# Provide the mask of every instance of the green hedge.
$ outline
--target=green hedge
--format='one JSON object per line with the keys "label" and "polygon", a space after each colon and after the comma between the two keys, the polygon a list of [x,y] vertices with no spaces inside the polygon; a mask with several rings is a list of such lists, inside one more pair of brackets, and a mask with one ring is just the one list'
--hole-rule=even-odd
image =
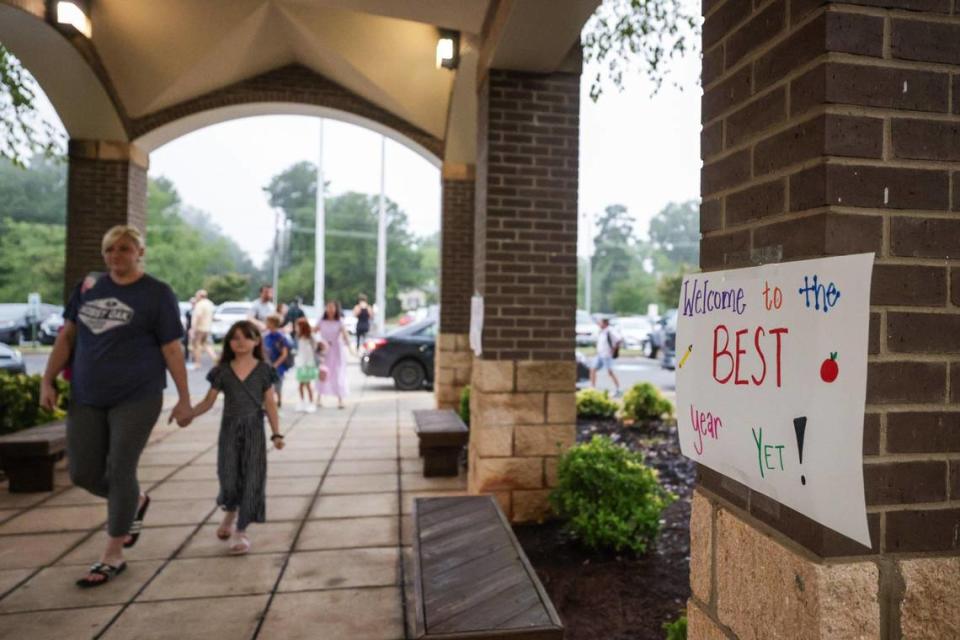
{"label": "green hedge", "polygon": [[673,405],[668,399],[664,398],[658,388],[647,382],[635,384],[627,391],[623,399],[623,417],[639,422],[659,420],[673,415]]}
{"label": "green hedge", "polygon": [[615,400],[610,398],[607,392],[594,389],[586,389],[576,392],[576,413],[578,418],[614,418],[620,407],[619,403]]}
{"label": "green hedge", "polygon": [[60,379],[56,382],[58,390],[58,407],[52,412],[40,408],[39,403],[41,376],[20,374],[13,375],[0,371],[0,434],[9,434],[33,426],[65,418],[70,390],[70,384]]}
{"label": "green hedge", "polygon": [[464,424],[468,426],[470,425],[470,401],[471,387],[468,385],[461,390],[459,409],[459,415]]}

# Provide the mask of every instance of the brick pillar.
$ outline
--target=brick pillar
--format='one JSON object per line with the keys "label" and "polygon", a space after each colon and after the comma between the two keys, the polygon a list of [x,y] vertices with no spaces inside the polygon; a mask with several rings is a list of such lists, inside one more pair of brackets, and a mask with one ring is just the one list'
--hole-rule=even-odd
{"label": "brick pillar", "polygon": [[71,140],[69,144],[69,162],[67,200],[67,237],[65,279],[65,296],[69,296],[78,281],[91,270],[103,271],[104,267],[101,251],[101,239],[106,230],[117,224],[131,224],[145,231],[146,223],[146,195],[148,156],[129,143],[83,140]]}
{"label": "brick pillar", "polygon": [[435,363],[435,395],[438,408],[458,408],[463,387],[471,382],[473,354],[469,347],[470,300],[473,293],[474,249],[475,166],[445,164],[443,170],[440,264],[440,331],[438,336]]}
{"label": "brick pillar", "polygon": [[555,476],[556,456],[575,441],[575,382],[574,337],[577,273],[576,249],[577,219],[580,74],[555,73],[545,75],[492,70],[479,90],[476,240],[474,286],[484,297],[483,355],[473,361],[469,488],[472,493],[494,492],[513,521],[535,520],[548,513],[547,497]]}
{"label": "brick pillar", "polygon": [[960,167],[960,28],[947,0],[871,0],[866,7],[822,4],[812,0],[757,2],[707,0],[704,29],[701,257],[703,270],[860,252],[877,252],[872,291],[864,450],[865,493],[873,546],[868,549],[731,480],[701,467],[691,522],[690,638],[960,638],[960,557],[960,309],[960,220]]}

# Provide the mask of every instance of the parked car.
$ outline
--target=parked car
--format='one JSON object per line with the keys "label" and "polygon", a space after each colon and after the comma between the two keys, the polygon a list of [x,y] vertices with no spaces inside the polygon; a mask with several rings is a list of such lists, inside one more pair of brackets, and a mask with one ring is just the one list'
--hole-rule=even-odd
{"label": "parked car", "polygon": [[56,338],[63,326],[64,322],[63,311],[63,307],[58,307],[56,311],[52,313],[40,323],[38,338],[41,344],[47,345],[51,345],[55,342]]}
{"label": "parked car", "polygon": [[[373,377],[392,377],[398,390],[418,390],[434,382],[434,369],[435,340],[437,328],[437,316],[433,314],[426,319],[397,329],[385,336],[367,339],[362,346],[361,357],[361,370],[365,375]],[[589,364],[583,354],[576,352],[578,389],[589,377]]]}
{"label": "parked car", "polygon": [[235,322],[247,319],[249,313],[252,307],[252,302],[244,301],[227,301],[218,306],[214,312],[211,328],[211,334],[215,342],[221,342],[229,329]]}
{"label": "parked car", "polygon": [[31,306],[25,303],[7,303],[0,305],[0,342],[13,345],[17,345],[24,341],[31,340],[36,330],[39,339],[40,325],[47,317],[61,309],[53,304],[41,304],[39,308],[39,314],[35,316],[31,314]]}
{"label": "parked car", "polygon": [[438,322],[436,316],[402,327],[382,337],[377,337],[366,340],[362,346],[361,369],[365,375],[376,377],[393,377],[396,388],[400,390],[417,390],[433,383],[435,340]]}
{"label": "parked car", "polygon": [[673,314],[670,318],[665,326],[663,333],[663,342],[661,362],[661,367],[667,369],[672,370],[676,368],[676,343],[677,315]]}
{"label": "parked car", "polygon": [[649,336],[648,343],[643,349],[644,356],[650,358],[656,358],[663,348],[664,344],[665,334],[667,326],[672,322],[675,329],[676,325],[677,309],[667,311],[660,319],[655,322]]}
{"label": "parked car", "polygon": [[20,352],[0,342],[0,371],[12,374],[26,373],[25,366]]}
{"label": "parked car", "polygon": [[636,350],[644,350],[646,344],[649,340],[649,336],[653,328],[651,321],[646,316],[625,316],[627,317],[616,318],[613,322],[616,332],[621,336],[624,341],[624,345],[627,349]]}
{"label": "parked car", "polygon": [[599,332],[599,328],[596,321],[586,310],[576,310],[576,346],[595,346]]}

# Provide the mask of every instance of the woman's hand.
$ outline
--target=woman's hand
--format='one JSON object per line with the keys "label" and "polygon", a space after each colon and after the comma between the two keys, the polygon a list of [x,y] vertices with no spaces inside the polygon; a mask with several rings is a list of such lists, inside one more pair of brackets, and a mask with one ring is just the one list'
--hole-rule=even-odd
{"label": "woman's hand", "polygon": [[191,422],[194,415],[193,410],[188,399],[181,399],[174,408],[168,420],[168,424],[175,420],[180,427],[187,427]]}
{"label": "woman's hand", "polygon": [[39,403],[40,407],[49,411],[53,411],[57,407],[58,393],[56,387],[51,381],[44,379],[41,383]]}

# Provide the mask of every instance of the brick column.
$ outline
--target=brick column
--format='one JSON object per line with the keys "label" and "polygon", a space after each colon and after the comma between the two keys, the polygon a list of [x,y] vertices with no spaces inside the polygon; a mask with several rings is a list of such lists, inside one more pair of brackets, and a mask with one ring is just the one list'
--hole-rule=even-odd
{"label": "brick column", "polygon": [[574,337],[577,273],[576,249],[577,219],[580,74],[555,73],[546,75],[491,70],[479,90],[476,240],[474,285],[484,297],[485,312],[482,356],[473,362],[469,489],[475,493],[494,492],[513,521],[535,520],[548,513],[547,497],[555,475],[556,456],[575,441],[575,380]]}
{"label": "brick column", "polygon": [[67,236],[64,296],[69,296],[78,281],[91,270],[103,271],[104,267],[101,251],[101,239],[106,230],[117,224],[131,224],[144,231],[146,226],[147,155],[129,143],[83,140],[71,140],[69,144],[69,161],[67,199]]}
{"label": "brick column", "polygon": [[474,247],[475,166],[444,164],[443,171],[440,264],[440,325],[435,358],[435,395],[438,408],[458,408],[462,389],[471,379],[473,354],[469,347],[470,300],[473,293]]}
{"label": "brick column", "polygon": [[951,14],[950,0],[869,0],[865,6],[827,5],[811,0],[775,1],[709,0],[705,3],[702,156],[701,262],[704,270],[868,251],[877,252],[873,276],[864,447],[865,492],[873,546],[868,549],[731,480],[701,467],[691,524],[690,638],[960,638],[960,557],[960,262],[960,200],[960,25]]}

